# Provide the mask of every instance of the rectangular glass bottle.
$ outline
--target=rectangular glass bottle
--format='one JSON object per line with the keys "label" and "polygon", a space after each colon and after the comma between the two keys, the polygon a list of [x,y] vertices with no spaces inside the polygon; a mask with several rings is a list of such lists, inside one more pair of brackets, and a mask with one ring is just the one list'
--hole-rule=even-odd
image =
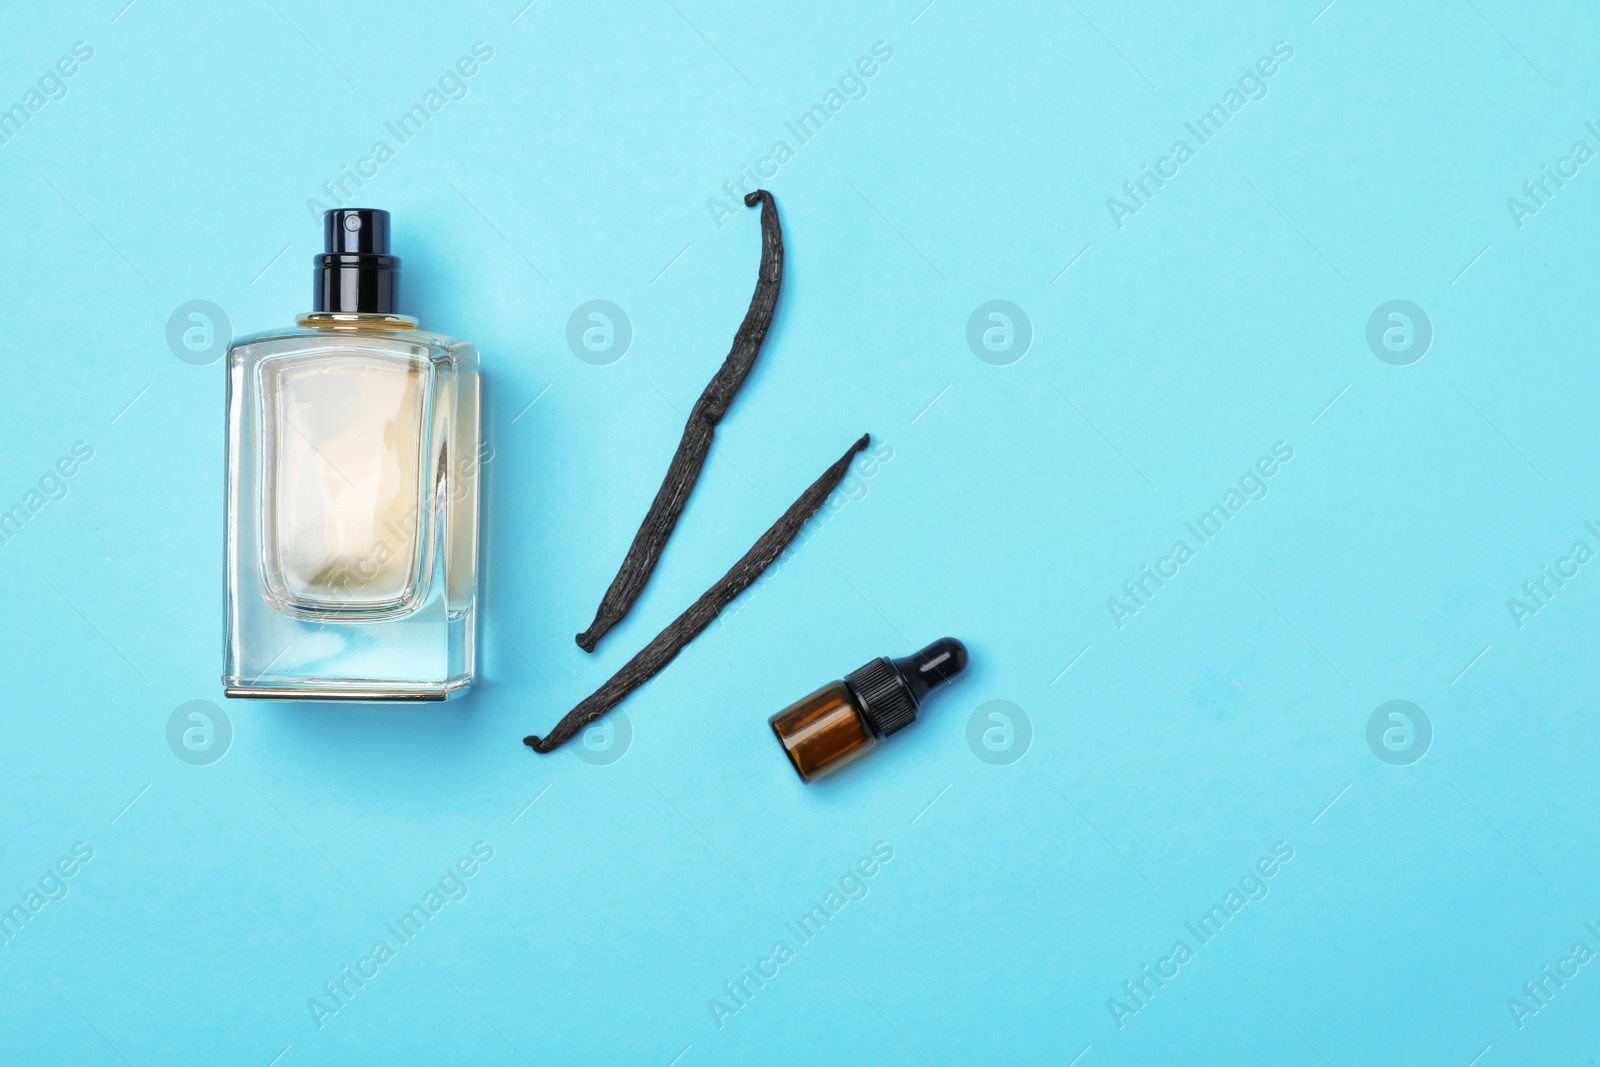
{"label": "rectangular glass bottle", "polygon": [[[300,318],[298,327],[237,339],[227,354],[225,692],[228,697],[386,701],[447,699],[468,689],[475,669],[479,439],[479,369],[475,346],[417,329],[416,320],[386,311],[322,311],[356,302],[318,299],[319,310]],[[387,215],[382,220],[382,253],[325,253],[322,272],[372,270],[371,258],[387,259]],[[343,234],[346,211],[329,226]],[[343,268],[337,260],[369,260]]]}

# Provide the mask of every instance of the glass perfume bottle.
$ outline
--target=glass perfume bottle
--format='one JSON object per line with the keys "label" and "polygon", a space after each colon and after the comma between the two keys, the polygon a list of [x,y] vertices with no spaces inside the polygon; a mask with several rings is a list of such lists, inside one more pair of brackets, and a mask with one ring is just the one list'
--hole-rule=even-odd
{"label": "glass perfume bottle", "polygon": [[475,346],[418,329],[417,319],[395,313],[400,260],[389,254],[389,214],[376,209],[340,209],[324,213],[325,252],[316,258],[313,311],[298,318],[298,326],[237,339],[227,353],[225,693],[228,697],[378,701],[443,700],[466,691],[474,679],[479,461],[479,368]]}
{"label": "glass perfume bottle", "polygon": [[960,641],[946,636],[911,655],[895,659],[877,658],[838,681],[831,682],[770,718],[769,724],[802,781],[810,782],[842,768],[874,748],[878,742],[915,721],[920,704],[931,690],[949,681],[966,668],[968,651]]}

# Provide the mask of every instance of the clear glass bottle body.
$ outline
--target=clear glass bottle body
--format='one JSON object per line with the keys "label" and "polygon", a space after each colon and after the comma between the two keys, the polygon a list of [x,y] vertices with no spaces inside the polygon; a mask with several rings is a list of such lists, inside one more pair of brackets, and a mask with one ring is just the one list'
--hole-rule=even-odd
{"label": "clear glass bottle body", "polygon": [[415,320],[396,315],[318,313],[302,317],[298,328],[237,339],[227,356],[225,690],[228,696],[276,699],[442,700],[467,690],[475,670],[479,438],[479,356],[472,345],[416,329]]}

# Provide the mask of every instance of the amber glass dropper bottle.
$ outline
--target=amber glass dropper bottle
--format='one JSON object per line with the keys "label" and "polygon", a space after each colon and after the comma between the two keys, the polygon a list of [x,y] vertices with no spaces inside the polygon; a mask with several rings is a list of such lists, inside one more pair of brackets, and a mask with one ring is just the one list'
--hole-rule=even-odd
{"label": "amber glass dropper bottle", "polygon": [[896,659],[879,658],[811,694],[770,718],[770,725],[801,779],[809,782],[837,770],[875,747],[877,742],[912,723],[926,694],[959,674],[967,666],[968,651],[958,639],[942,638],[914,654]]}

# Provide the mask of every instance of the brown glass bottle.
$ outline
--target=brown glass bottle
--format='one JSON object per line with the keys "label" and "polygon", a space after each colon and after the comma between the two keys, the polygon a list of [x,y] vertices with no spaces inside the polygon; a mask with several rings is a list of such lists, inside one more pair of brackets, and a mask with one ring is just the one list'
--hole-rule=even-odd
{"label": "brown glass bottle", "polygon": [[848,764],[877,745],[879,740],[914,722],[920,702],[930,690],[958,675],[967,663],[967,651],[959,640],[944,637],[909,657],[876,659],[841,680],[828,684],[770,718],[769,724],[802,780],[811,782]]}

